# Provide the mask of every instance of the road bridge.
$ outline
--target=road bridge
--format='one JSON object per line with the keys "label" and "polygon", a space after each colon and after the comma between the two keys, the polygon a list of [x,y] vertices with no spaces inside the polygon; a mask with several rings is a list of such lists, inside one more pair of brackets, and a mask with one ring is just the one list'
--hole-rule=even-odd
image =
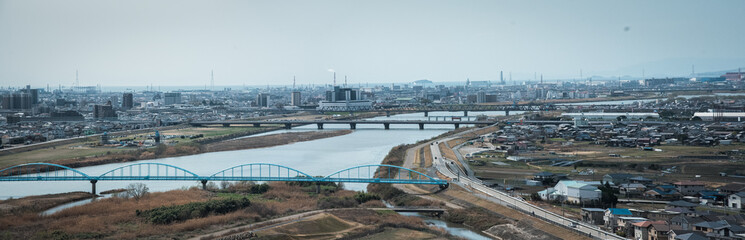
{"label": "road bridge", "polygon": [[438,185],[442,188],[449,186],[447,181],[432,177],[414,170],[398,166],[379,164],[356,166],[340,170],[326,176],[313,176],[292,168],[280,165],[268,163],[253,163],[240,165],[228,168],[210,175],[199,175],[185,169],[173,165],[158,163],[138,163],[115,168],[100,175],[90,175],[73,168],[55,164],[45,163],[31,163],[11,167],[0,170],[0,182],[33,181],[89,181],[92,186],[91,193],[96,194],[96,183],[100,181],[192,181],[201,182],[204,189],[209,181],[255,181],[259,182],[276,181],[313,182],[317,184],[317,190],[321,188],[319,184],[333,182],[360,183],[422,184],[427,185]]}
{"label": "road bridge", "polygon": [[218,125],[229,127],[232,125],[251,125],[255,127],[259,127],[262,125],[284,125],[285,129],[290,129],[295,125],[303,125],[316,124],[318,129],[323,129],[325,124],[348,124],[351,129],[356,129],[357,125],[368,124],[383,125],[386,130],[390,129],[390,125],[418,125],[420,129],[424,129],[424,125],[454,125],[455,128],[459,128],[460,125],[488,125],[495,124],[495,121],[462,120],[448,120],[443,120],[361,120],[311,120],[307,121],[303,120],[285,120],[263,121],[197,121],[189,123],[193,126]]}

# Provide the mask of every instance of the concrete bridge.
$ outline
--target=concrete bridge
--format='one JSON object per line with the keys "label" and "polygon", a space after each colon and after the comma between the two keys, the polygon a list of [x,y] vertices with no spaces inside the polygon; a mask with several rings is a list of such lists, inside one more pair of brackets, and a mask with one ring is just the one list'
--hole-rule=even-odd
{"label": "concrete bridge", "polygon": [[229,127],[232,125],[251,125],[255,127],[259,127],[262,125],[283,125],[287,129],[291,129],[293,125],[301,125],[316,124],[319,129],[323,129],[325,124],[348,124],[351,129],[356,129],[357,125],[364,124],[383,125],[386,130],[390,129],[390,125],[418,125],[420,129],[424,129],[424,124],[433,125],[454,125],[455,128],[459,128],[460,125],[470,124],[475,125],[488,125],[495,124],[495,121],[484,121],[462,120],[390,120],[313,120],[309,121],[299,120],[280,120],[276,121],[197,121],[189,123],[193,126],[220,125],[225,127]]}

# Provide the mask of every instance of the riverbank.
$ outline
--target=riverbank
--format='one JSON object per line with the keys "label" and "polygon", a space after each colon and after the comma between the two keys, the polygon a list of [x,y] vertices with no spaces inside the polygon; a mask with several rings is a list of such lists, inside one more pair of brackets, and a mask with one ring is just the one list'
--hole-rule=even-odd
{"label": "riverbank", "polygon": [[68,203],[96,197],[97,195],[86,192],[72,192],[68,193],[52,194],[25,197],[16,199],[0,200],[0,215],[5,215],[26,212],[40,212],[53,207]]}
{"label": "riverbank", "polygon": [[[48,161],[50,163],[76,168],[114,163],[118,163],[163,158],[185,156],[213,152],[240,150],[270,147],[339,136],[351,133],[351,130],[315,131],[273,134],[246,138],[240,138],[244,137],[277,130],[280,128],[258,128],[242,132],[203,139],[196,141],[175,144],[171,145],[163,144],[150,148],[115,152],[107,151],[97,155],[86,157],[79,157]],[[47,151],[53,151],[56,149],[50,149]]]}
{"label": "riverbank", "polygon": [[[354,238],[373,235],[386,236],[390,234],[411,233],[426,238],[450,236],[440,230],[429,228],[420,218],[401,216],[387,209],[377,196],[342,189],[339,185],[328,183],[321,185],[321,193],[316,193],[315,184],[274,182],[258,185],[246,182],[221,184],[221,188],[213,185],[208,192],[197,188],[150,193],[139,199],[114,197],[96,200],[83,206],[76,206],[45,216],[39,215],[40,209],[30,208],[0,214],[0,233],[4,238],[17,239],[60,239],[83,238],[113,239],[166,238],[184,239],[188,238],[213,239],[236,235],[256,235],[270,238],[325,237],[337,238],[341,237]],[[342,210],[325,211],[308,215],[306,219],[289,218],[282,221],[281,217],[333,208],[346,208]],[[54,198],[54,195],[23,198],[26,203],[33,199]],[[79,193],[60,194],[75,197]],[[280,221],[264,222],[279,217]],[[269,223],[284,223],[274,226]],[[22,199],[2,201],[17,201]]]}

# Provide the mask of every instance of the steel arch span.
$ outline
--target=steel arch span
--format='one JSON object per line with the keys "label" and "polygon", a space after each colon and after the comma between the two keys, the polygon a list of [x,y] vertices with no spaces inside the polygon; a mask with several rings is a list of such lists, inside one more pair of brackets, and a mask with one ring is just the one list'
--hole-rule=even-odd
{"label": "steel arch span", "polygon": [[76,169],[61,165],[46,163],[29,163],[27,164],[17,165],[0,170],[0,181],[87,181],[93,179],[92,177]]}
{"label": "steel arch span", "polygon": [[185,180],[198,181],[204,179],[204,178],[188,170],[168,164],[158,163],[137,163],[116,168],[106,172],[95,178],[95,180],[175,180]]}
{"label": "steel arch span", "polygon": [[200,181],[203,185],[210,181],[283,181],[320,182],[376,183],[411,184],[422,184],[439,185],[443,188],[449,186],[447,181],[432,177],[417,171],[399,166],[380,164],[364,165],[352,167],[337,171],[324,177],[315,177],[296,169],[282,165],[267,163],[254,163],[240,165],[228,168],[208,176],[202,176],[190,171],[174,165],[159,163],[137,163],[115,168],[97,176],[90,176],[76,169],[60,165],[45,163],[30,163],[7,168],[0,171],[0,181],[89,181],[93,184],[100,181]]}
{"label": "steel arch span", "polygon": [[[448,185],[447,181],[431,177],[415,170],[399,166],[382,164],[373,164],[369,165],[364,165],[347,168],[328,175],[321,180],[327,182],[378,183],[411,184],[421,184],[444,185]],[[381,173],[382,175],[376,176],[376,173]]]}
{"label": "steel arch span", "polygon": [[289,167],[281,165],[268,163],[250,163],[231,167],[218,172],[206,178],[206,180],[215,181],[301,181],[310,182],[317,181],[316,178],[299,170]]}

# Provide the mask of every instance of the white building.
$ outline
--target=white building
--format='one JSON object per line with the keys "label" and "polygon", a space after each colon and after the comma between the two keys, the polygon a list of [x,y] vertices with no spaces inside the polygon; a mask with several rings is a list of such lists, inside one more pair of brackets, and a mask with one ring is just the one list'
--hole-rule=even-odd
{"label": "white building", "polygon": [[600,200],[601,196],[601,190],[600,190],[589,182],[566,180],[561,180],[554,187],[538,192],[541,198],[545,200],[556,200],[565,201],[573,203],[577,203]]}
{"label": "white building", "polygon": [[745,206],[744,208],[743,204],[745,197],[745,192],[737,192],[739,193],[735,193],[728,196],[728,203],[729,207],[737,209],[745,209]]}

